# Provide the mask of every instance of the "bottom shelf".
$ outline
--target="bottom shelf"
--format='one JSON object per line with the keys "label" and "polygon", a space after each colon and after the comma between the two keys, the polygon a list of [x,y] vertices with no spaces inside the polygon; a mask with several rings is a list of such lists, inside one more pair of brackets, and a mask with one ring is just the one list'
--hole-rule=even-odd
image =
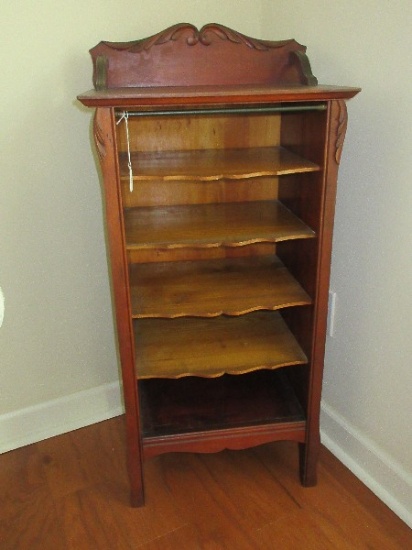
{"label": "bottom shelf", "polygon": [[213,379],[190,377],[178,380],[160,379],[142,380],[138,382],[141,405],[143,441],[143,452],[146,457],[166,452],[180,451],[195,452],[215,452],[225,448],[239,449],[277,440],[285,439],[303,442],[305,438],[305,415],[283,369],[272,371],[261,371],[239,376],[225,375],[219,378]]}

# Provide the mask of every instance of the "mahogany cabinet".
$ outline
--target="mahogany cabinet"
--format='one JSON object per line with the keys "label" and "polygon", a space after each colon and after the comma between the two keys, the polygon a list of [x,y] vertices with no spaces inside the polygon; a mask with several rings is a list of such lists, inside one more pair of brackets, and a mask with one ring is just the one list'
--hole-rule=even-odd
{"label": "mahogany cabinet", "polygon": [[325,340],[332,233],[338,168],[347,122],[345,100],[354,96],[360,89],[317,85],[303,47],[294,40],[278,42],[256,40],[214,23],[200,29],[181,23],[147,39],[126,43],[102,42],[92,49],[95,88],[79,96],[80,102],[95,109],[94,136],[103,176],[108,244],[126,413],[128,460],[132,506],[143,504],[143,460],[165,452],[215,452],[225,449],[241,449],[279,440],[293,440],[300,445],[300,478],[303,486],[315,485],[319,443],[319,415]]}

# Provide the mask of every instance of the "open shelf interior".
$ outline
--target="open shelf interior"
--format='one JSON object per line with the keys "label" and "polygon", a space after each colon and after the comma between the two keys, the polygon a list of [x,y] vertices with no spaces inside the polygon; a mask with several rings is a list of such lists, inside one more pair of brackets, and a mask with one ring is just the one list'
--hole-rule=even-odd
{"label": "open shelf interior", "polygon": [[209,379],[190,377],[179,380],[143,380],[139,382],[139,390],[142,413],[143,440],[150,438],[162,438],[173,435],[214,430],[226,430],[236,428],[286,423],[296,423],[304,428],[305,415],[283,368],[276,371],[261,371],[241,376],[226,376]]}
{"label": "open shelf interior", "polygon": [[[129,143],[123,125],[118,127],[119,168],[135,347],[135,373],[139,392],[144,455],[169,450],[199,450],[198,441],[218,437],[220,432],[231,433],[241,447],[286,437],[303,442],[305,437],[305,414],[308,374],[310,370],[313,306],[316,295],[314,284],[323,176],[324,148],[321,138],[314,141],[312,136],[326,131],[326,112],[300,114],[169,116],[129,118]],[[128,166],[128,147],[130,151],[132,175]],[[197,442],[194,448],[189,441],[193,437]]]}

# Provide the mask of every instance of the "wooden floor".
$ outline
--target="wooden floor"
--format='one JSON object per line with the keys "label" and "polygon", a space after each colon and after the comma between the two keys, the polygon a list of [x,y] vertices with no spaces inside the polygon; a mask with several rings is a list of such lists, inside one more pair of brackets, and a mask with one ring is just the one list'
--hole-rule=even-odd
{"label": "wooden floor", "polygon": [[134,510],[128,506],[128,491],[124,460],[124,441],[123,418],[119,417],[105,422],[41,442],[0,456],[0,550],[7,550],[90,550],[110,550],[137,549],[143,550],[250,549],[288,550],[359,549],[387,550],[412,548],[412,531],[387,508],[326,450],[322,450],[319,471],[319,482],[316,488],[301,488],[297,478],[297,445],[288,443],[277,443],[246,451],[227,451],[213,455],[169,454],[148,461],[145,468],[146,507]]}

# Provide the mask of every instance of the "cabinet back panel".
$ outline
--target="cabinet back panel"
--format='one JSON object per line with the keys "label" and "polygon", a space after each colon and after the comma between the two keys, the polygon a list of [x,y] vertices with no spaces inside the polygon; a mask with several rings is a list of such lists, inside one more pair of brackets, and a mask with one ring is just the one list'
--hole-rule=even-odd
{"label": "cabinet back panel", "polygon": [[130,192],[128,181],[122,180],[121,184],[122,188],[123,205],[126,207],[147,206],[181,205],[186,204],[206,204],[226,202],[235,202],[269,200],[277,198],[278,177],[257,177],[240,180],[221,180],[209,182],[189,181],[164,181],[160,180],[140,181],[135,182],[133,192]]}
{"label": "cabinet back panel", "polygon": [[[210,149],[239,148],[274,146],[279,144],[280,136],[280,115],[218,115],[186,116],[160,116],[128,117],[129,130],[130,151],[153,151]],[[123,120],[117,127],[119,151],[127,151],[127,145],[125,125]]]}
{"label": "cabinet back panel", "polygon": [[269,243],[260,243],[246,246],[233,248],[223,247],[208,249],[199,249],[193,248],[175,249],[169,250],[165,249],[147,250],[129,250],[127,253],[129,263],[142,263],[161,262],[209,260],[216,259],[233,258],[274,255],[276,250],[276,245]]}

